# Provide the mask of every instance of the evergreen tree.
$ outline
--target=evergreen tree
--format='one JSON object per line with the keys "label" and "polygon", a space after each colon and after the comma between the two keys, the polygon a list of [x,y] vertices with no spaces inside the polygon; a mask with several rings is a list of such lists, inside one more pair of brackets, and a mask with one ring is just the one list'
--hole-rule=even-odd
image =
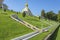
{"label": "evergreen tree", "polygon": [[57,14],[55,14],[52,16],[52,20],[57,21]]}
{"label": "evergreen tree", "polygon": [[44,18],[45,18],[45,10],[42,10],[41,13],[41,17]]}
{"label": "evergreen tree", "polygon": [[40,17],[39,15],[39,19],[40,21]]}
{"label": "evergreen tree", "polygon": [[58,17],[57,19],[60,23],[60,12],[59,10],[58,14],[57,18]]}
{"label": "evergreen tree", "polygon": [[26,15],[25,11],[24,13],[23,11],[22,16],[25,17]]}
{"label": "evergreen tree", "polygon": [[49,11],[51,12],[47,12],[47,14],[45,14],[46,18],[50,19],[54,19],[52,18],[54,15],[53,11]]}
{"label": "evergreen tree", "polygon": [[6,9],[4,9],[4,12],[6,12]]}

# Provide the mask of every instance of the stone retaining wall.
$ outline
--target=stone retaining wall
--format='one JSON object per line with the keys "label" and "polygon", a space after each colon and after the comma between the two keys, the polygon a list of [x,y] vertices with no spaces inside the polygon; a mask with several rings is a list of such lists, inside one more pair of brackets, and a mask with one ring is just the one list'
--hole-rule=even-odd
{"label": "stone retaining wall", "polygon": [[[56,38],[53,38],[53,36],[57,30],[58,30],[60,25],[58,25],[58,27],[49,34],[44,40],[52,40]],[[55,37],[55,36],[54,35],[54,37]]]}

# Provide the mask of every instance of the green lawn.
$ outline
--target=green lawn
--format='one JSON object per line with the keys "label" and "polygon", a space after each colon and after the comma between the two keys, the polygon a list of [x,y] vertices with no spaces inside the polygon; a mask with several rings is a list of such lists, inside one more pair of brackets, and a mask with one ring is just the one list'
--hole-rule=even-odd
{"label": "green lawn", "polygon": [[[18,22],[17,22],[14,20],[10,18],[10,14],[15,14],[13,12],[9,11],[5,12],[8,14],[1,13],[1,9],[0,11],[0,40],[9,40],[16,37],[26,34],[32,32],[32,30],[23,25]],[[27,32],[27,30],[28,30],[28,31]]]}
{"label": "green lawn", "polygon": [[23,19],[22,14],[18,14],[19,18],[20,18],[33,25],[36,26],[41,29],[42,28],[50,26],[49,25],[45,23],[43,22],[45,21],[41,22],[40,21],[38,18],[39,17],[31,16],[27,16],[24,18]]}
{"label": "green lawn", "polygon": [[[12,14],[16,14],[16,13],[17,12],[12,12],[9,10],[8,9],[5,15],[5,13],[1,13],[2,11],[0,9],[0,40],[9,40],[16,37],[26,34],[32,32],[32,30],[23,25],[18,22],[17,22],[14,20],[10,18],[11,13]],[[55,29],[57,28],[55,27],[57,27],[59,23],[57,23],[57,22],[45,19],[40,19],[39,21],[38,17],[32,16],[27,16],[24,18],[23,18],[21,13],[18,13],[18,15],[17,13],[18,17],[25,21],[26,21],[31,24],[35,26],[36,26],[41,29],[42,28],[48,27],[48,26],[52,25],[52,28],[47,32],[42,33],[30,39],[31,40],[42,40],[50,33]],[[60,38],[58,37],[60,33],[59,31],[58,34],[58,35],[56,39]],[[27,32],[27,30],[28,30],[28,31]]]}
{"label": "green lawn", "polygon": [[54,24],[56,25],[53,25],[51,29],[47,32],[46,32],[39,34],[36,36],[28,40],[42,40],[50,33],[55,29],[56,29],[59,24]]}
{"label": "green lawn", "polygon": [[21,18],[22,19],[35,26],[39,26],[37,27],[40,28],[40,29],[45,27],[52,26],[52,28],[47,32],[42,33],[30,39],[31,40],[42,40],[50,33],[55,29],[56,29],[56,28],[59,24],[59,23],[54,21],[45,19],[40,19],[39,21],[38,17],[32,17],[34,16],[30,17],[32,16],[27,16],[24,18],[23,19],[22,14],[18,14],[19,18]]}

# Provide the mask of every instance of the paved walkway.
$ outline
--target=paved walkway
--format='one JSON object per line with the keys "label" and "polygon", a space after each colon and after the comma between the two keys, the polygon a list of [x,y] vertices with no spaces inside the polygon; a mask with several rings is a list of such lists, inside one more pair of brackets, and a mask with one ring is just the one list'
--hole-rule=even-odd
{"label": "paved walkway", "polygon": [[14,40],[27,40],[43,32],[35,31],[37,32],[33,32],[22,36],[15,38],[11,39]]}

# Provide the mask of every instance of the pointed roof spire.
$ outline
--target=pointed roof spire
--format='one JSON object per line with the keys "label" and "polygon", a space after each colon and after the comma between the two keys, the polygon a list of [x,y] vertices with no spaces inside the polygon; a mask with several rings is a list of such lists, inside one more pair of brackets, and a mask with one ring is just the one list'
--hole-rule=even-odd
{"label": "pointed roof spire", "polygon": [[28,7],[28,0],[26,0],[26,2],[25,6]]}

